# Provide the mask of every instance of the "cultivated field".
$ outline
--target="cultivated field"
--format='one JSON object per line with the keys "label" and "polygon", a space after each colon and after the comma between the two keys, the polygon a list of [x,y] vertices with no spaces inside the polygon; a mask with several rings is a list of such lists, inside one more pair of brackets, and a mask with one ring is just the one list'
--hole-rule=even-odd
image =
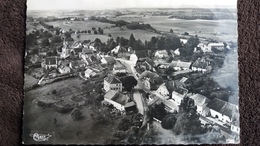
{"label": "cultivated field", "polygon": [[169,32],[170,29],[173,29],[174,33],[179,34],[183,34],[181,33],[187,32],[193,35],[197,35],[201,37],[211,38],[213,39],[225,41],[229,40],[236,41],[237,41],[237,30],[233,27],[237,25],[237,24],[236,20],[195,20],[173,19],[169,19],[168,16],[146,16],[144,17],[140,15],[124,15],[119,17],[113,18],[109,18],[112,20],[124,20],[129,22],[136,21],[142,21],[146,24],[149,24],[154,28],[160,31],[164,31]]}
{"label": "cultivated field", "polygon": [[56,21],[54,22],[47,22],[47,24],[52,25],[55,27],[60,27],[65,30],[68,31],[70,30],[68,29],[71,29],[75,31],[80,30],[80,31],[85,30],[91,30],[94,26],[97,30],[99,26],[101,28],[109,27],[113,26],[113,24],[97,22],[98,21]]}

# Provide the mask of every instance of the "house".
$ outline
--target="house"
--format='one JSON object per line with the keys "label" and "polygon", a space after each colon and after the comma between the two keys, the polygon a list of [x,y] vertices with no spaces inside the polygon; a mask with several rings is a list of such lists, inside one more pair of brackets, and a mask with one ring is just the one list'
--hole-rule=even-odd
{"label": "house", "polygon": [[180,39],[180,42],[185,45],[187,43],[188,39]]}
{"label": "house", "polygon": [[207,116],[209,112],[209,108],[206,106],[209,102],[210,100],[206,97],[200,94],[195,94],[190,97],[190,98],[194,100],[195,104],[197,107],[197,111],[200,115],[205,116]]}
{"label": "house", "polygon": [[49,57],[45,58],[42,64],[42,66],[46,69],[57,68],[58,66],[58,59],[55,55],[55,57]]}
{"label": "house", "polygon": [[104,80],[104,89],[107,93],[109,90],[113,90],[121,92],[122,90],[122,82],[117,78],[113,75],[109,74]]}
{"label": "house", "polygon": [[82,60],[76,60],[71,62],[70,61],[69,67],[72,69],[78,69],[86,67],[86,65],[84,61]]}
{"label": "house", "polygon": [[180,55],[180,53],[179,49],[180,48],[176,49],[173,53],[178,56]]}
{"label": "house", "polygon": [[83,48],[79,47],[80,48],[75,48],[71,49],[70,53],[76,55],[81,55],[82,51],[83,53]]}
{"label": "house", "polygon": [[177,105],[180,105],[182,100],[183,100],[183,98],[187,96],[188,90],[182,87],[178,87],[180,88],[176,88],[172,93],[172,100],[174,100]]}
{"label": "house", "polygon": [[223,51],[224,49],[224,45],[225,47],[224,43],[209,43],[208,45],[208,49],[211,50],[214,48],[219,49],[217,50]]}
{"label": "house", "polygon": [[159,58],[158,59],[154,59],[153,62],[154,62],[154,66],[157,67],[162,64],[168,64],[166,60]]}
{"label": "house", "polygon": [[111,90],[107,92],[104,96],[104,101],[105,101],[112,105],[117,109],[122,112],[126,111],[125,110],[125,106],[128,101],[128,97],[124,95],[117,92],[118,91]]}
{"label": "house", "polygon": [[88,78],[92,77],[97,75],[97,74],[94,70],[88,69],[85,71],[85,77]]}
{"label": "house", "polygon": [[122,62],[116,61],[115,65],[114,63],[113,72],[114,74],[119,73],[127,73],[127,68],[121,63]]}
{"label": "house", "polygon": [[157,50],[155,53],[155,57],[158,58],[164,58],[169,57],[168,52],[165,50]]}
{"label": "house", "polygon": [[119,45],[116,47],[112,50],[111,49],[111,53],[117,55],[117,57],[121,58],[126,57],[131,55],[129,54],[127,49]]}
{"label": "house", "polygon": [[175,70],[187,70],[191,69],[191,66],[192,62],[184,62],[179,60],[177,61],[172,61],[169,66],[170,67],[171,67]]}
{"label": "house", "polygon": [[203,43],[200,43],[196,46],[202,49],[201,50],[205,53],[209,52],[213,52],[212,51],[210,48],[209,49],[207,45]]}
{"label": "house", "polygon": [[61,74],[65,74],[70,73],[71,69],[69,66],[60,66],[58,69],[58,70]]}
{"label": "house", "polygon": [[159,87],[163,82],[162,76],[161,78],[158,74],[157,74],[150,71],[145,71],[140,75],[139,79],[141,79],[145,87],[150,90],[157,90]]}
{"label": "house", "polygon": [[227,124],[231,124],[232,119],[233,115],[234,114],[236,110],[236,106],[230,103],[217,98],[214,98],[214,99],[210,101],[207,105],[207,106],[210,110],[210,113],[211,117],[215,118],[222,122]]}
{"label": "house", "polygon": [[39,48],[38,55],[41,56],[46,56],[48,51],[48,49],[46,48],[41,48],[40,50]]}
{"label": "house", "polygon": [[128,112],[135,111],[136,109],[136,103],[133,101],[129,102],[128,102],[123,106],[125,107],[125,111]]}
{"label": "house", "polygon": [[238,134],[240,133],[240,126],[239,117],[239,113],[238,108],[233,115],[231,125],[231,131],[232,131]]}
{"label": "house", "polygon": [[63,44],[62,51],[60,55],[61,58],[66,58],[70,56],[70,50],[68,42],[65,42],[64,40]]}
{"label": "house", "polygon": [[117,62],[116,61],[113,57],[109,56],[106,56],[102,57],[100,61],[101,61],[101,64],[113,65]]}
{"label": "house", "polygon": [[159,86],[159,87],[156,91],[161,95],[165,97],[169,97],[169,95],[170,95],[168,90],[164,82],[163,84]]}
{"label": "house", "polygon": [[205,61],[205,59],[198,58],[192,65],[191,68],[193,71],[198,71],[203,73],[210,72],[212,70],[212,66],[211,68],[210,63]]}
{"label": "house", "polygon": [[137,55],[135,54],[131,54],[129,60],[133,62],[134,63],[134,67],[135,66],[138,59]]}
{"label": "house", "polygon": [[31,59],[30,57],[30,62],[35,65],[40,64],[41,64],[41,60],[39,56],[37,55],[32,55]]}

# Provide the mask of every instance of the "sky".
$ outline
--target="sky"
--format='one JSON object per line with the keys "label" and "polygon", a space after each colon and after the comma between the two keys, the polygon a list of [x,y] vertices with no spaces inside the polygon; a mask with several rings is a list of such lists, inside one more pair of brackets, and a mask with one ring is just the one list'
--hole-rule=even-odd
{"label": "sky", "polygon": [[221,8],[225,7],[236,8],[237,0],[27,0],[27,9],[30,10],[98,10],[107,9],[128,8],[180,8],[187,7],[192,8],[190,7],[207,8]]}

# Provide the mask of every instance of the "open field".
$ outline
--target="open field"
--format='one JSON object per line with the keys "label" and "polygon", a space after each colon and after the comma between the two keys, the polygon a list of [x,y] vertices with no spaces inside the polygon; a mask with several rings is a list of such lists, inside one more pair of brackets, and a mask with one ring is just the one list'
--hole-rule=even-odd
{"label": "open field", "polygon": [[36,84],[37,84],[38,80],[35,78],[27,74],[24,74],[24,88],[26,89],[31,87]]}
{"label": "open field", "polygon": [[134,21],[142,21],[146,24],[149,24],[154,28],[160,31],[164,31],[169,32],[170,29],[173,29],[174,33],[179,34],[183,34],[181,33],[187,32],[193,35],[197,35],[201,37],[204,37],[225,41],[229,40],[236,41],[237,29],[233,29],[237,24],[236,20],[200,20],[202,19],[195,20],[173,19],[169,19],[168,16],[151,16],[141,17],[141,15],[124,15],[119,17],[113,18],[109,18],[112,20],[124,20],[129,22]]}
{"label": "open field", "polygon": [[98,21],[56,21],[54,22],[46,22],[47,24],[52,25],[55,27],[60,27],[65,30],[68,31],[70,29],[75,30],[73,31],[81,30],[79,31],[86,30],[91,30],[94,26],[97,30],[99,26],[101,28],[109,27],[113,26],[113,24],[97,22]]}
{"label": "open field", "polygon": [[88,40],[94,41],[97,37],[99,39],[103,42],[107,42],[108,38],[109,39],[108,35],[104,34],[103,35],[99,34],[80,34],[80,38],[78,40],[77,35],[78,34],[72,34],[71,37],[75,40],[81,41]]}
{"label": "open field", "polygon": [[[85,40],[89,39],[93,41],[94,40],[97,38],[99,38],[102,42],[106,42],[108,39],[108,33],[109,35],[110,33],[115,40],[118,36],[121,37],[129,38],[132,32],[137,40],[138,39],[139,39],[143,41],[148,40],[150,40],[152,36],[158,36],[158,34],[151,32],[143,30],[130,30],[126,28],[123,29],[125,30],[120,30],[120,27],[110,28],[113,24],[97,22],[98,21],[67,21],[69,22],[63,21],[58,21],[56,22],[47,22],[47,24],[52,25],[55,27],[60,27],[65,30],[68,31],[71,27],[71,29],[76,31],[78,30],[82,31],[83,30],[91,30],[93,26],[94,27],[97,29],[99,27],[104,29],[104,34],[102,35],[94,35],[92,30],[92,34],[82,34],[80,39],[78,40]],[[72,35],[73,38],[77,40],[76,37],[76,35]]]}
{"label": "open field", "polygon": [[[98,113],[104,115],[104,114],[109,115],[109,110],[104,107],[96,108],[94,104],[89,104],[85,106],[80,107],[80,111],[82,112],[84,118],[78,121],[74,121],[71,117],[70,113],[66,114],[62,114],[57,112],[51,108],[45,108],[39,107],[35,101],[35,99],[40,97],[45,98],[54,98],[52,92],[54,89],[57,90],[57,98],[65,100],[71,97],[79,94],[84,89],[81,89],[83,81],[77,78],[73,78],[47,85],[25,93],[24,106],[24,112],[25,110],[24,119],[24,135],[26,139],[26,143],[35,143],[32,138],[29,138],[29,134],[32,134],[37,132],[48,133],[52,135],[49,142],[56,143],[90,143],[103,143],[110,136],[112,132],[116,127],[121,118],[112,120],[114,121],[109,121],[102,124],[101,123],[97,123],[97,119],[91,117],[92,114],[97,115]],[[54,124],[54,118],[58,119],[57,120],[57,125]],[[78,137],[76,133],[81,133]]]}

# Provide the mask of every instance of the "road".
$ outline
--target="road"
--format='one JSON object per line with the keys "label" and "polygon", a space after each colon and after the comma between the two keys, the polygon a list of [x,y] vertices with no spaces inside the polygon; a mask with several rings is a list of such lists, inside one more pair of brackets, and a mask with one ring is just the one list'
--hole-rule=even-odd
{"label": "road", "polygon": [[[142,82],[142,80],[141,82],[137,76],[137,73],[140,77],[140,74],[136,71],[134,67],[134,63],[128,60],[123,59],[119,58],[121,59],[117,58],[119,59],[115,59],[119,61],[126,66],[129,72],[128,73],[133,75],[136,79],[138,82],[138,83],[137,87],[134,87],[137,88],[138,87],[139,88],[148,93],[151,94],[155,95],[163,101],[165,105],[172,109],[172,111],[177,110],[178,112],[178,105],[174,102],[171,100],[167,100],[166,97],[165,97],[161,95],[157,92],[155,91],[151,91],[144,86]],[[144,106],[144,103],[141,105]]]}

